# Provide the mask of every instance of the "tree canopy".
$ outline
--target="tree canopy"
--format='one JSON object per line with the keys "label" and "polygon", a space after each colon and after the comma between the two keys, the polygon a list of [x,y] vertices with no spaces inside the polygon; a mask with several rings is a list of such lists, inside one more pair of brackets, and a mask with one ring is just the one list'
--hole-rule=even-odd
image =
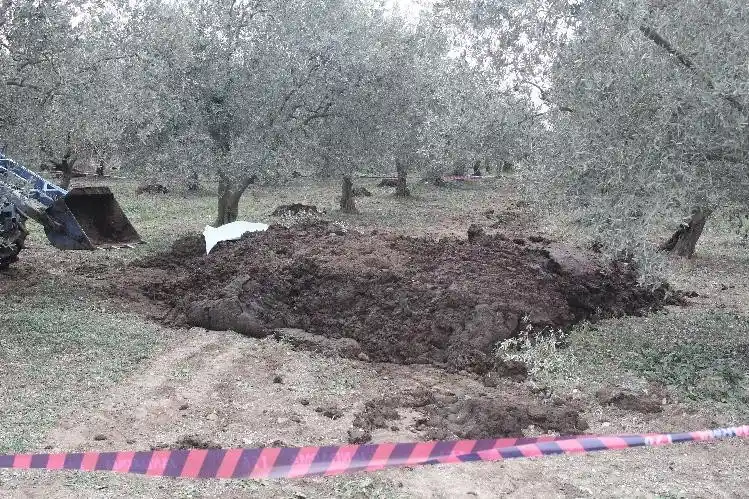
{"label": "tree canopy", "polygon": [[405,18],[378,1],[169,0],[1,0],[0,5],[0,136],[16,157],[34,166],[77,159],[116,162],[138,174],[157,172],[180,179],[197,173],[218,183],[218,224],[235,219],[241,194],[258,178],[274,181],[302,169],[320,175],[348,177],[358,173],[420,173],[427,177],[478,164],[519,163],[526,185],[542,204],[573,214],[614,252],[653,245],[646,238],[663,221],[699,211],[705,219],[718,206],[747,205],[749,129],[749,7],[741,0],[641,0],[626,3],[595,0],[544,0],[495,2],[463,0],[427,3],[418,17]]}

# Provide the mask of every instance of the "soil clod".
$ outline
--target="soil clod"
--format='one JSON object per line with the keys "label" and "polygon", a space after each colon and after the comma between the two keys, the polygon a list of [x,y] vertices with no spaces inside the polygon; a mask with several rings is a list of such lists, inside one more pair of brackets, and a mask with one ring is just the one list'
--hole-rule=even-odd
{"label": "soil clod", "polygon": [[318,213],[318,208],[314,205],[308,205],[300,203],[293,203],[291,204],[281,205],[276,208],[272,213],[273,216],[296,215],[301,213],[314,214]]}
{"label": "soil clod", "polygon": [[621,409],[646,413],[656,413],[662,411],[662,396],[657,393],[638,393],[630,390],[620,389],[616,389],[609,387],[604,387],[596,392],[596,397],[602,405],[613,405]]}
{"label": "soil clod", "polygon": [[158,183],[154,183],[152,184],[143,184],[139,185],[136,189],[136,194],[169,194],[169,189],[162,184]]}
{"label": "soil clod", "polygon": [[319,413],[328,418],[335,420],[343,417],[343,412],[337,406],[332,405],[328,406],[321,406],[316,408],[314,411]]}
{"label": "soil clod", "polygon": [[217,449],[221,448],[221,445],[197,435],[188,435],[180,438],[172,446],[160,444],[156,446],[152,446],[152,450],[158,450],[167,448],[184,450],[191,449]]}
{"label": "soil clod", "polygon": [[[512,360],[497,360],[495,367],[495,371],[498,376],[509,378],[515,381],[524,381],[528,376],[528,369],[525,363]],[[484,377],[485,383],[487,379],[491,379],[490,374]]]}
{"label": "soil clod", "polygon": [[360,428],[351,428],[348,432],[348,443],[353,445],[356,444],[366,444],[372,440],[372,435],[367,431]]}
{"label": "soil clod", "polygon": [[396,178],[387,178],[382,180],[378,183],[378,187],[382,187],[391,188],[397,187],[398,183],[398,179]]}

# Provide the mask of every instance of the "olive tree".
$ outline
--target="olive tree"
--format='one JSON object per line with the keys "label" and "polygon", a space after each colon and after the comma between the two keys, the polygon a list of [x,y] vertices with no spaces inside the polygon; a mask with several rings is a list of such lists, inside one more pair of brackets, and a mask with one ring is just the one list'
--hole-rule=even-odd
{"label": "olive tree", "polygon": [[369,12],[363,4],[347,0],[284,2],[280,0],[245,1],[231,0],[174,3],[154,1],[143,3],[131,16],[128,25],[132,46],[139,46],[140,57],[130,70],[132,78],[141,80],[133,89],[132,98],[140,112],[131,115],[130,134],[150,151],[167,151],[160,156],[173,157],[178,150],[189,151],[178,162],[189,162],[215,174],[218,181],[218,225],[236,220],[240,197],[257,177],[283,174],[290,167],[289,156],[319,120],[326,119],[346,77],[342,72],[346,59],[361,52],[354,49],[368,43],[360,26],[377,12]]}
{"label": "olive tree", "polygon": [[341,176],[342,184],[340,203],[343,212],[356,212],[355,200],[352,194],[353,177],[355,173],[385,173],[397,170],[399,180],[395,196],[408,196],[407,171],[418,162],[423,145],[425,120],[428,115],[428,104],[434,93],[434,77],[444,63],[445,47],[438,33],[433,33],[427,24],[409,25],[396,16],[384,16],[376,11],[349,21],[349,29],[357,35],[348,39],[346,46],[335,54],[338,79],[332,90],[330,103],[325,116],[303,131],[308,140],[306,150],[310,161],[318,165],[318,170]]}
{"label": "olive tree", "polygon": [[537,186],[544,185],[543,195],[578,211],[579,219],[598,234],[602,243],[614,250],[640,254],[652,247],[646,238],[668,218],[678,214],[690,214],[681,229],[660,248],[691,257],[708,216],[717,207],[736,202],[746,207],[749,199],[749,170],[746,165],[749,149],[749,17],[749,6],[739,0],[724,0],[711,2],[655,0],[616,4],[615,8],[605,2],[583,2],[578,12],[572,35],[551,66],[548,97],[555,105],[539,131],[536,161],[531,169]]}
{"label": "olive tree", "polygon": [[527,154],[526,130],[540,111],[530,97],[539,94],[545,63],[558,41],[557,26],[563,23],[564,14],[555,15],[545,4],[556,3],[551,0],[489,2],[482,0],[454,0],[436,3],[428,17],[431,24],[438,26],[447,39],[447,59],[435,81],[430,109],[428,150],[429,166],[426,172],[429,177],[439,177],[448,172],[464,172],[472,168],[475,174],[488,167],[515,162]]}
{"label": "olive tree", "polygon": [[[102,38],[106,33],[94,26],[96,20],[88,14],[97,7],[93,2],[71,0],[61,1],[0,0],[0,9],[0,143],[16,159],[36,170],[50,163],[63,171],[62,186],[67,189],[76,160],[90,151],[94,145],[100,144],[111,128],[107,123],[111,115],[100,108],[101,86],[107,73],[105,66],[113,58]],[[0,267],[15,260],[24,243],[27,232],[13,207],[8,204],[13,202],[0,194]],[[19,182],[15,187],[25,191],[30,187]]]}
{"label": "olive tree", "polygon": [[106,64],[114,58],[104,38],[106,32],[94,26],[94,19],[85,15],[89,6],[84,2],[35,2],[20,0],[7,0],[0,5],[0,60],[4,75],[0,82],[0,134],[15,156],[34,167],[50,163],[63,172],[63,186],[67,187],[75,160],[101,143],[109,128],[106,123],[109,113],[102,112],[97,97],[102,95],[101,89],[106,85]]}

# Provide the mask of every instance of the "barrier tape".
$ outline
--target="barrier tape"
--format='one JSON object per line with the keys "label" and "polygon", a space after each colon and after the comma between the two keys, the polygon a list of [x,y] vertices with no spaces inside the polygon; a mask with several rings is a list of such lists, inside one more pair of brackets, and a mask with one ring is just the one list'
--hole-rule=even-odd
{"label": "barrier tape", "polygon": [[512,439],[443,441],[416,443],[398,443],[292,448],[279,448],[164,450],[136,452],[102,452],[0,455],[0,468],[97,471],[108,471],[170,477],[199,478],[290,478],[320,475],[327,476],[360,471],[374,471],[389,467],[499,460],[566,454],[578,454],[599,451],[690,442],[701,442],[736,437],[749,438],[749,426],[736,427],[684,433],[619,435],[615,436],[576,436],[560,437],[548,436]]}

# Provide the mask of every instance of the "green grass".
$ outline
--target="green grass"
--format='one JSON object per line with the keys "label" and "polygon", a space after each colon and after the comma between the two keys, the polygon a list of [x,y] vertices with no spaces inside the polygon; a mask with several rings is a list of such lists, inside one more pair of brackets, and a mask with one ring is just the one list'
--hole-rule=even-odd
{"label": "green grass", "polygon": [[695,343],[687,343],[666,348],[650,346],[646,343],[626,359],[625,366],[642,374],[646,379],[659,382],[677,388],[690,399],[711,399],[726,402],[733,397],[746,404],[749,398],[743,387],[746,382],[747,362],[745,358],[746,354],[730,347],[719,347]]}
{"label": "green grass", "polygon": [[647,380],[661,383],[673,389],[681,399],[714,401],[749,407],[749,318],[735,313],[689,309],[676,312],[653,314],[647,317],[614,319],[595,324],[583,324],[575,328],[569,336],[570,351],[591,377],[602,376],[606,379],[616,372],[629,371]]}
{"label": "green grass", "polygon": [[44,444],[43,437],[66,413],[79,406],[95,402],[97,394],[132,372],[152,355],[162,340],[156,326],[130,314],[101,312],[103,304],[80,302],[59,292],[48,295],[41,294],[19,302],[5,301],[0,317],[0,336],[3,346],[0,350],[0,399],[4,400],[0,408],[0,452],[20,452],[38,448]]}

